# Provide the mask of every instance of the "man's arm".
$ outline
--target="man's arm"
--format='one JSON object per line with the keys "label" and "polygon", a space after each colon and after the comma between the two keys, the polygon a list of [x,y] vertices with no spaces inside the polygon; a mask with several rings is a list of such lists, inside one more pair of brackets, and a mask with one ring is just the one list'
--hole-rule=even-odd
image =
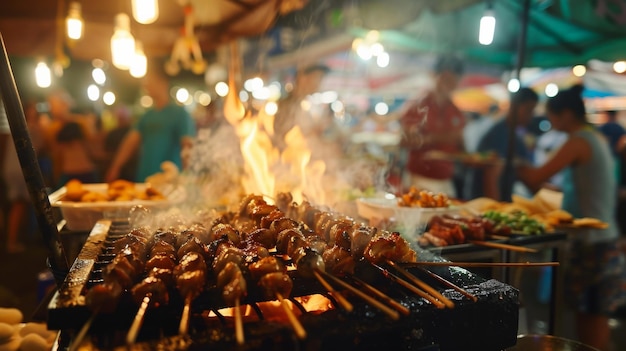
{"label": "man's arm", "polygon": [[129,160],[131,156],[135,153],[139,146],[141,141],[141,134],[136,130],[131,130],[124,138],[120,146],[106,175],[105,179],[108,183],[118,179],[121,167]]}

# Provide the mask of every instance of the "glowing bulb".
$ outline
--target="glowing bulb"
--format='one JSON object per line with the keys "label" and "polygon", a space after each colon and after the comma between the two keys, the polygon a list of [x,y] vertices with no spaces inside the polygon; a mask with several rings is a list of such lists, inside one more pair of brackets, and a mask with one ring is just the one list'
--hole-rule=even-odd
{"label": "glowing bulb", "polygon": [[158,19],[159,13],[158,0],[132,0],[132,13],[134,18],[138,23],[145,24],[149,24],[154,22]]}
{"label": "glowing bulb", "polygon": [[379,41],[380,37],[380,32],[376,30],[370,30],[366,35],[366,40],[369,42],[375,42]]}
{"label": "glowing bulb", "polygon": [[189,100],[190,96],[189,92],[187,89],[183,88],[179,88],[176,92],[176,94],[175,96],[177,101],[181,103],[184,103]]}
{"label": "glowing bulb", "polygon": [[257,99],[258,100],[268,100],[271,94],[270,95],[270,90],[266,87],[261,87],[261,88],[254,91],[252,93],[253,98]]}
{"label": "glowing bulb", "polygon": [[229,89],[228,84],[227,84],[224,82],[218,82],[215,86],[215,90],[218,95],[222,97],[225,97],[227,94],[228,96]]}
{"label": "glowing bulb", "polygon": [[336,113],[342,112],[344,109],[344,105],[341,101],[337,100],[338,101],[334,101],[330,106],[332,111]]}
{"label": "glowing bulb", "polygon": [[384,102],[379,102],[375,105],[374,110],[378,115],[386,115],[389,111],[389,106]]}
{"label": "glowing bulb", "polygon": [[87,95],[89,99],[89,100],[94,102],[98,100],[100,96],[100,90],[97,85],[93,84],[92,84],[88,86],[87,91]]}
{"label": "glowing bulb", "polygon": [[338,93],[335,91],[327,91],[320,94],[319,102],[326,104],[329,104],[337,100],[338,98]]}
{"label": "glowing bulb", "polygon": [[118,13],[115,18],[115,30],[111,40],[111,44],[112,62],[114,66],[122,70],[128,70],[132,65],[135,55],[135,41],[130,32],[130,21],[129,16],[123,13]]}
{"label": "glowing bulb", "polygon": [[153,105],[153,101],[152,97],[148,96],[149,95],[145,95],[140,98],[140,105],[145,108],[148,108],[152,106]]}
{"label": "glowing bulb", "polygon": [[135,50],[135,54],[129,71],[131,76],[137,78],[144,77],[147,71],[147,58],[143,50],[143,46],[141,42],[137,40]]}
{"label": "glowing bulb", "polygon": [[276,102],[268,102],[267,104],[266,102],[264,109],[267,114],[271,116],[276,114],[278,110],[278,106]]}
{"label": "glowing bulb", "polygon": [[377,42],[377,43],[372,44],[370,47],[370,51],[373,56],[377,56],[385,52],[382,44]]}
{"label": "glowing bulb", "polygon": [[198,91],[194,94],[194,98],[199,104],[203,106],[207,106],[211,103],[212,99],[209,93]]}
{"label": "glowing bulb", "polygon": [[379,67],[384,68],[388,66],[390,62],[390,57],[388,53],[386,52],[384,52],[379,55],[378,55],[376,60],[377,64]]}
{"label": "glowing bulb", "polygon": [[545,90],[545,94],[549,97],[553,97],[557,95],[559,91],[559,89],[557,85],[553,83],[549,83],[546,87]]}
{"label": "glowing bulb", "polygon": [[361,43],[357,48],[356,51],[358,56],[362,59],[367,61],[367,60],[371,59],[372,55],[371,49],[369,45],[365,43]]}
{"label": "glowing bulb", "polygon": [[50,69],[46,63],[42,61],[37,64],[37,65],[35,69],[35,73],[36,83],[38,87],[43,88],[47,88],[51,86],[51,73]]}
{"label": "glowing bulb", "polygon": [[586,67],[583,65],[577,65],[572,68],[572,70],[573,74],[577,77],[583,77],[586,73]]}
{"label": "glowing bulb", "polygon": [[256,78],[249,79],[244,82],[244,88],[248,91],[253,92],[262,88],[263,88],[264,84],[263,80],[258,77],[254,77]]}
{"label": "glowing bulb", "polygon": [[106,75],[103,69],[98,67],[97,67],[92,70],[92,77],[95,83],[100,85],[104,85],[106,81]]}
{"label": "glowing bulb", "polygon": [[614,63],[613,68],[616,73],[621,73],[619,74],[626,72],[626,61],[618,61]]}
{"label": "glowing bulb", "polygon": [[521,86],[519,79],[513,78],[511,79],[510,79],[507,85],[508,90],[513,93],[518,92]]}
{"label": "glowing bulb", "polygon": [[479,43],[483,45],[489,45],[493,42],[495,30],[496,22],[493,11],[488,9],[484,14],[480,21],[479,38]]}
{"label": "glowing bulb", "polygon": [[71,2],[69,6],[68,15],[66,18],[66,25],[67,35],[69,39],[75,40],[79,40],[82,36],[84,23],[81,14],[81,4],[77,2]]}
{"label": "glowing bulb", "polygon": [[116,100],[116,97],[114,93],[110,91],[108,91],[103,94],[103,101],[106,105],[110,106],[114,104]]}
{"label": "glowing bulb", "polygon": [[249,94],[245,90],[241,90],[239,94],[239,99],[240,97],[241,102],[247,102],[249,99]]}

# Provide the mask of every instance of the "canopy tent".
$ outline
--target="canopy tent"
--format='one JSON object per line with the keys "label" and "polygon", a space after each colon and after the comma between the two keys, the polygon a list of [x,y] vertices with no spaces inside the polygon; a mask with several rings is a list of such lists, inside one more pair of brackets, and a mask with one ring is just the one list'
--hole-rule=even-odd
{"label": "canopy tent", "polygon": [[[515,67],[518,50],[517,43],[522,27],[523,0],[500,0],[496,1],[465,1],[470,4],[452,11],[436,12],[427,8],[410,21],[394,28],[380,30],[380,40],[383,44],[415,52],[453,52],[473,61],[511,68]],[[576,0],[550,1],[531,0],[524,67],[560,67],[578,64],[583,64],[592,59],[600,59],[606,61],[613,61],[626,58],[626,38],[623,34],[626,27],[626,10],[608,1]],[[487,8],[487,3],[491,3],[497,23],[494,40],[491,45],[483,46],[478,43],[479,22]],[[365,37],[368,31],[375,28],[360,27],[351,29],[352,33],[358,36]],[[378,10],[383,11],[382,6]]]}

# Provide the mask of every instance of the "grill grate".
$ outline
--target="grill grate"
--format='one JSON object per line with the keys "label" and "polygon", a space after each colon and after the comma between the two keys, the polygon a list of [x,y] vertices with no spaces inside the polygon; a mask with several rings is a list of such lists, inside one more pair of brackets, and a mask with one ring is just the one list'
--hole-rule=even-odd
{"label": "grill grate", "polygon": [[[455,301],[456,307],[452,310],[439,310],[387,280],[377,270],[361,270],[358,275],[388,294],[411,310],[411,314],[395,322],[353,296],[348,296],[355,308],[351,314],[337,308],[321,313],[302,313],[300,319],[309,336],[306,340],[296,340],[289,325],[268,320],[257,303],[263,301],[261,293],[250,286],[248,297],[241,303],[250,305],[259,320],[244,324],[246,344],[243,348],[235,346],[232,321],[218,310],[225,307],[217,290],[210,288],[193,302],[190,324],[190,339],[182,340],[176,335],[183,302],[173,294],[169,305],[148,311],[135,349],[169,348],[210,349],[290,350],[300,348],[310,350],[369,349],[392,348],[419,350],[434,345],[441,350],[473,349],[500,350],[515,344],[517,330],[518,292],[509,286],[493,280],[485,280],[459,268],[437,268],[436,273],[466,289],[479,298],[478,303],[471,302],[455,291],[439,289],[449,298]],[[94,227],[63,284],[50,303],[48,311],[48,328],[62,330],[63,340],[67,344],[90,316],[84,300],[84,294],[91,287],[102,282],[102,270],[114,256],[110,248],[115,240],[132,230],[127,223],[102,220]],[[88,341],[100,349],[108,349],[123,345],[124,336],[138,308],[129,299],[121,301],[116,314],[96,316],[88,335]],[[322,294],[336,306],[336,301],[314,280],[303,279],[292,274],[294,285],[291,301],[301,313],[306,308],[292,297]],[[437,287],[437,284],[418,270],[412,270],[415,275]],[[207,319],[210,310],[217,318]],[[422,258],[432,254],[419,252]]]}

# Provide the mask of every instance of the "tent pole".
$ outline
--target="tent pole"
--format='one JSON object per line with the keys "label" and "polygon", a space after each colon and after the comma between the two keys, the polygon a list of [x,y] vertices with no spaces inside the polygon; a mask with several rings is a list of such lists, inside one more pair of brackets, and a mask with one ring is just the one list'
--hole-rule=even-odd
{"label": "tent pole", "polygon": [[[506,197],[510,196],[516,178],[515,175],[514,163],[516,143],[516,128],[518,119],[517,110],[511,103],[510,110],[510,123],[508,133],[508,144],[504,169],[500,186],[501,200],[508,201],[512,200]],[[531,0],[524,0],[524,4],[523,11],[521,15],[521,29],[517,47],[517,55],[515,71],[515,78],[520,79],[521,71],[524,65],[524,61],[526,53],[527,32],[529,23],[530,6]]]}

